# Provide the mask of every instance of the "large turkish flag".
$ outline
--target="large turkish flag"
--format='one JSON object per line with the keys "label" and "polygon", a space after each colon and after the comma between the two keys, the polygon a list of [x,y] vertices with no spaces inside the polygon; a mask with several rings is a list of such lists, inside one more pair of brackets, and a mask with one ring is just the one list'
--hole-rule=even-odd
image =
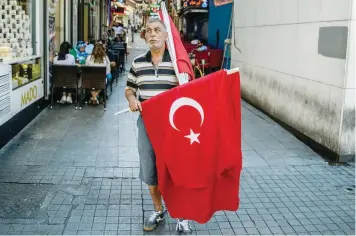
{"label": "large turkish flag", "polygon": [[142,103],[142,115],[146,130],[155,152],[157,166],[159,187],[171,217],[194,220],[200,223],[206,223],[217,210],[237,210],[239,203],[239,179],[242,166],[241,143],[241,117],[239,72],[229,74],[225,69],[169,90]]}

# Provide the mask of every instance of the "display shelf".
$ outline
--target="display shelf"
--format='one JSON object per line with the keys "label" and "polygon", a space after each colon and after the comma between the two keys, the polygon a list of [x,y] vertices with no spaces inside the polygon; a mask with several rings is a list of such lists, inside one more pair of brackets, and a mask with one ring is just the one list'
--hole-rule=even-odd
{"label": "display shelf", "polygon": [[39,80],[44,79],[41,77],[36,79],[35,79],[28,82],[24,84],[20,85],[15,88],[12,89],[12,91],[18,90],[19,89],[32,83]]}
{"label": "display shelf", "polygon": [[32,1],[1,0],[0,7],[0,54],[1,58],[18,58],[30,56],[34,54],[33,43],[34,42],[31,27],[32,18],[31,17],[31,11],[28,9]]}
{"label": "display shelf", "polygon": [[4,59],[0,59],[0,64],[11,64],[27,62],[31,60],[33,60],[37,59],[41,57],[41,55],[34,55],[32,56],[24,57],[14,58]]}

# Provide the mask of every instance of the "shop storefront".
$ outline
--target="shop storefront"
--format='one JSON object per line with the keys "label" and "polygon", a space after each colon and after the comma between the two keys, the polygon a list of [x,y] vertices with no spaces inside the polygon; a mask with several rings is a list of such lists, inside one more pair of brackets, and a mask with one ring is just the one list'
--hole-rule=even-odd
{"label": "shop storefront", "polygon": [[112,0],[110,4],[110,8],[111,20],[110,25],[112,26],[116,23],[121,23],[125,26],[129,25],[128,24],[128,22],[129,18],[127,13],[126,15],[126,5],[125,7],[126,1],[124,0]]}
{"label": "shop storefront", "polygon": [[[61,43],[67,41],[74,45],[80,40],[84,40],[84,23],[82,7],[88,1],[84,0],[0,0],[0,148],[15,135],[35,117],[39,114],[41,110],[48,101],[51,89],[51,67],[53,59],[58,52]],[[97,18],[91,18],[87,14],[87,23],[91,20],[92,24],[91,33],[99,38],[101,21],[100,6],[97,2],[106,4],[105,0],[93,1],[95,12],[92,16]],[[87,34],[89,35],[90,31],[89,24],[87,24]]]}
{"label": "shop storefront", "polygon": [[[44,97],[44,78],[43,37],[43,15],[44,5],[43,0],[2,0],[0,3],[0,141],[0,147],[6,143],[9,138],[13,138],[10,133],[27,124],[22,124],[20,113],[25,110],[28,114],[32,113],[28,109],[38,109],[36,103]],[[16,116],[18,123],[15,124],[10,121]]]}
{"label": "shop storefront", "polygon": [[182,0],[182,6],[179,12],[179,15],[182,19],[182,28],[185,33],[187,41],[198,38],[208,41],[208,35],[209,7],[208,0]]}

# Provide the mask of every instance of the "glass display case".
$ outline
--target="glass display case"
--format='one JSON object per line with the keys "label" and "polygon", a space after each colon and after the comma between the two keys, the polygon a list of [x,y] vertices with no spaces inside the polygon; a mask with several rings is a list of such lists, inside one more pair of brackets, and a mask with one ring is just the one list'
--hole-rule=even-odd
{"label": "glass display case", "polygon": [[40,57],[36,55],[36,26],[36,16],[36,0],[0,0],[0,63],[12,65],[12,88],[13,90],[23,85],[40,78],[41,74],[41,68]]}
{"label": "glass display case", "polygon": [[0,126],[5,125],[7,121],[28,107],[31,106],[29,109],[37,109],[35,105],[33,107],[31,105],[44,97],[44,82],[43,77],[44,71],[42,54],[44,46],[44,36],[43,34],[45,25],[43,23],[45,0],[0,0],[0,95]]}
{"label": "glass display case", "polygon": [[33,2],[36,0],[1,0],[0,3],[0,61],[14,61],[17,59],[25,58],[34,55],[34,38],[33,40],[34,34],[33,33],[35,29],[33,29],[34,25],[32,20],[33,14],[35,10],[33,7]]}
{"label": "glass display case", "polygon": [[33,60],[21,63],[16,63],[11,65],[12,67],[12,90],[16,89],[18,87],[36,80],[41,78],[41,62],[40,58],[38,58]]}

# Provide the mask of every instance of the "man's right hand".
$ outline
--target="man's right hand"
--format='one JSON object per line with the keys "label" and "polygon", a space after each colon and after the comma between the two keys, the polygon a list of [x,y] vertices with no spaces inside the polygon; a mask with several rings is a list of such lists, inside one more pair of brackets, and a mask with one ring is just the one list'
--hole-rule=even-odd
{"label": "man's right hand", "polygon": [[140,102],[139,102],[137,98],[133,98],[129,100],[129,107],[131,111],[140,111],[140,112],[142,111],[142,107]]}

